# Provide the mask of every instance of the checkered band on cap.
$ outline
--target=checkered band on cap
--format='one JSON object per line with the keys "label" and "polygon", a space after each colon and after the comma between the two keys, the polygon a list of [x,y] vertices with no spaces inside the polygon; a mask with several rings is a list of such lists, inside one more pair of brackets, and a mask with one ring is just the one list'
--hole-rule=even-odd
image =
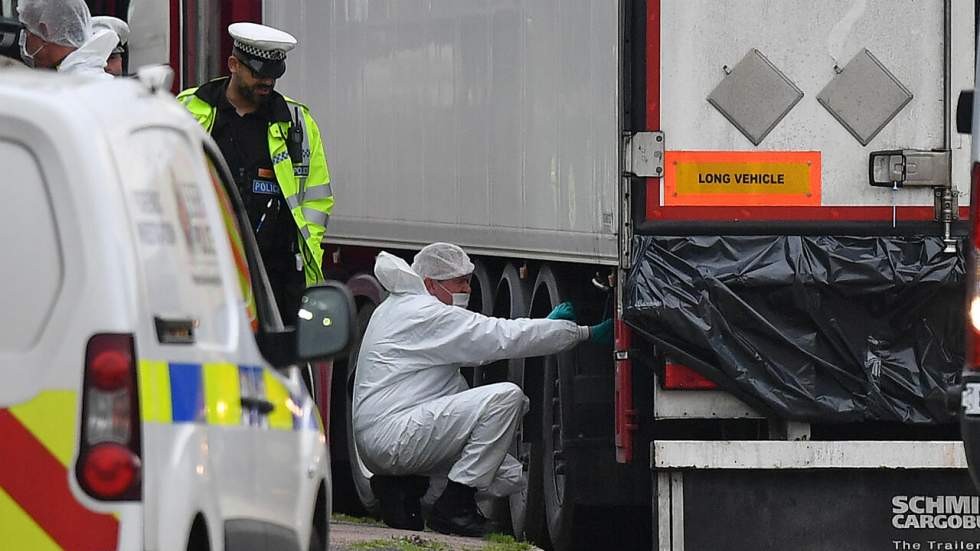
{"label": "checkered band on cap", "polygon": [[235,40],[233,46],[246,54],[258,58],[278,61],[286,59],[286,53],[281,50],[271,50],[261,49],[251,45]]}

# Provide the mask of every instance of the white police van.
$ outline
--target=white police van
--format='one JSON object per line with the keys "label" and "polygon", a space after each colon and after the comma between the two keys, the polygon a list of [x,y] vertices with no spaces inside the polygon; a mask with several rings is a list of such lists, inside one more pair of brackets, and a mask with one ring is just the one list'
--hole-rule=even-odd
{"label": "white police van", "polygon": [[343,286],[325,285],[307,290],[295,331],[283,329],[242,207],[216,146],[187,112],[166,92],[170,70],[159,66],[137,78],[97,83],[38,71],[0,68],[0,178],[6,191],[0,203],[0,441],[0,549],[243,550],[327,549],[331,483],[323,424],[294,364],[339,353],[351,338],[351,298]]}

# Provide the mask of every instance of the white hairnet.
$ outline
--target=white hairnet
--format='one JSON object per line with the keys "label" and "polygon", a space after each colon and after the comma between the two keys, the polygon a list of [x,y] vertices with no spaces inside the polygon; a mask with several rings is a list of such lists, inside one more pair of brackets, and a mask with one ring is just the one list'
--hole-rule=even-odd
{"label": "white hairnet", "polygon": [[127,45],[130,34],[130,29],[127,23],[121,19],[111,16],[94,16],[90,19],[93,31],[100,29],[107,29],[115,32],[119,39],[120,45]]}
{"label": "white hairnet", "polygon": [[89,8],[83,0],[19,0],[17,7],[19,19],[29,31],[48,42],[78,48],[85,42],[90,33],[91,19]]}
{"label": "white hairnet", "polygon": [[419,276],[436,280],[446,280],[468,275],[473,272],[474,266],[465,252],[457,245],[447,243],[437,242],[426,246],[416,254],[411,267]]}

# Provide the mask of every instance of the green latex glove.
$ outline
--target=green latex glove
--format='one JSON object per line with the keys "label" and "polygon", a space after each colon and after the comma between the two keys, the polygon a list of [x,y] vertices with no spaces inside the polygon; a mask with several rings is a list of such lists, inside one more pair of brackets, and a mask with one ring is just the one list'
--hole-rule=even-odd
{"label": "green latex glove", "polygon": [[576,317],[574,307],[571,302],[566,301],[559,304],[548,314],[547,319],[576,321]]}
{"label": "green latex glove", "polygon": [[590,327],[590,341],[598,345],[609,346],[613,344],[613,324],[612,319],[606,319],[606,320],[596,325]]}

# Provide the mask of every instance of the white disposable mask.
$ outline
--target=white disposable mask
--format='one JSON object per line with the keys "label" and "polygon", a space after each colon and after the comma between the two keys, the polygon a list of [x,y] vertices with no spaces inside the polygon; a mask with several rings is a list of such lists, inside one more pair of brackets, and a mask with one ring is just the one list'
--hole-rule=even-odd
{"label": "white disposable mask", "polygon": [[470,298],[470,293],[451,293],[452,297],[452,302],[454,306],[460,307],[466,309],[468,305]]}
{"label": "white disposable mask", "polygon": [[31,68],[35,68],[35,56],[44,48],[46,44],[40,46],[32,53],[27,50],[27,30],[22,30],[19,38],[20,56],[24,63]]}
{"label": "white disposable mask", "polygon": [[436,284],[448,293],[450,293],[452,300],[452,305],[463,308],[467,308],[470,298],[470,293],[452,293],[447,289],[438,281],[436,281]]}

